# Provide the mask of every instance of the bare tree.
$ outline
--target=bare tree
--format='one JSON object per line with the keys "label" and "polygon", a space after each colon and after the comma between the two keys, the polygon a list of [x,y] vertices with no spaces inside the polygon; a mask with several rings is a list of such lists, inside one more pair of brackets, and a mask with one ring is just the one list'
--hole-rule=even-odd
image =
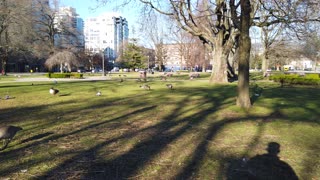
{"label": "bare tree", "polygon": [[7,71],[7,65],[9,58],[10,54],[16,54],[23,51],[25,52],[31,49],[27,44],[32,41],[33,33],[32,35],[33,29],[30,20],[32,16],[31,16],[30,12],[31,4],[30,0],[20,0],[22,1],[14,0],[0,0],[0,41],[1,61],[2,67],[1,65],[2,74],[5,75]]}
{"label": "bare tree", "polygon": [[193,36],[185,31],[177,30],[178,31],[173,31],[173,36],[171,41],[175,42],[178,48],[180,59],[181,69],[183,66],[191,70],[196,67],[199,68],[203,66],[203,69],[205,69],[208,62],[206,62],[205,53],[205,48],[206,48],[202,42],[199,38]]}
{"label": "bare tree", "polygon": [[[211,83],[215,83],[228,82],[227,75],[227,60],[233,46],[238,36],[243,37],[240,44],[247,47],[242,47],[243,54],[250,53],[250,45],[246,44],[250,41],[249,33],[247,36],[245,31],[250,28],[251,20],[250,22],[251,8],[250,1],[241,1],[241,8],[248,8],[244,10],[239,11],[240,5],[236,3],[236,1],[232,0],[228,2],[223,0],[218,0],[214,2],[205,0],[193,2],[188,0],[184,1],[177,1],[169,0],[168,2],[158,1],[138,0],[147,7],[154,10],[175,20],[175,21],[180,28],[197,37],[212,51],[213,59],[212,58],[213,69],[210,80]],[[245,107],[250,107],[249,90],[249,77],[248,72],[239,72],[242,79],[239,78],[239,98],[243,103],[239,103],[240,106]],[[239,64],[243,65],[238,67],[242,71],[250,70],[248,60],[242,60],[250,57],[245,55],[240,55]],[[240,20],[238,12],[244,13],[240,17],[246,13],[250,15],[245,17],[249,20],[243,19]],[[239,30],[243,30],[242,36]],[[250,26],[247,29],[244,25]],[[241,27],[241,23],[243,23],[243,29]]]}
{"label": "bare tree", "polygon": [[[157,0],[138,0],[146,6],[164,15],[169,16],[174,19],[178,26],[182,29],[203,41],[208,47],[212,49],[213,59],[213,71],[209,82],[227,82],[227,61],[231,51],[237,41],[239,45],[238,72],[239,77],[238,82],[238,93],[237,104],[241,107],[250,109],[251,105],[249,94],[249,60],[250,56],[251,42],[249,34],[249,30],[251,26],[257,26],[262,27],[280,23],[284,23],[293,27],[298,27],[308,21],[319,21],[319,16],[310,17],[310,12],[315,6],[319,6],[318,2],[314,0],[306,1],[295,0],[289,1],[273,0],[275,3],[265,7],[265,0],[217,0],[213,1],[203,0],[199,1],[181,0],[182,1],[169,0],[165,2]],[[260,11],[266,11],[267,16],[271,16],[271,18],[263,18],[255,16],[259,6],[263,7]],[[106,3],[109,0],[100,0]],[[300,28],[294,28],[298,31]]]}
{"label": "bare tree", "polygon": [[10,7],[12,6],[7,0],[3,0],[0,4],[0,27],[0,39],[1,55],[2,71],[2,75],[6,75],[6,68],[8,60],[9,46],[9,26],[11,22],[10,22],[12,17],[10,15]]}
{"label": "bare tree", "polygon": [[164,65],[166,61],[167,57],[166,56],[167,53],[164,47],[164,44],[162,40],[157,44],[156,43],[155,54],[155,60],[156,64],[159,69],[159,71],[163,71],[164,69]]}
{"label": "bare tree", "polygon": [[79,65],[79,63],[76,56],[72,52],[68,51],[63,51],[56,53],[51,56],[51,57],[46,60],[45,64],[49,69],[53,69],[51,68],[57,65],[60,65],[60,69],[61,73],[63,72],[65,67],[67,68],[70,73],[71,71],[71,67]]}
{"label": "bare tree", "polygon": [[31,60],[42,60],[46,59],[54,52],[58,49],[64,48],[73,49],[69,46],[57,47],[55,42],[57,35],[68,35],[68,37],[76,37],[77,33],[74,27],[69,26],[70,22],[56,24],[56,10],[59,4],[57,0],[53,0],[55,5],[54,8],[50,7],[48,0],[0,0],[0,54],[1,62],[0,60],[2,74],[6,74],[8,61],[16,62],[16,59],[24,59],[28,62],[36,62]]}
{"label": "bare tree", "polygon": [[319,62],[320,56],[320,37],[318,33],[316,32],[311,32],[313,33],[308,33],[308,34],[303,40],[303,44],[301,50],[301,54],[302,54],[310,59],[314,61],[314,65],[313,70],[316,70],[316,66]]}
{"label": "bare tree", "polygon": [[296,59],[300,57],[301,53],[300,49],[299,51],[299,46],[293,43],[293,42],[282,40],[283,41],[278,41],[274,43],[273,44],[269,50],[269,66],[274,68],[275,69],[279,69],[284,65],[288,64],[293,60],[291,59]]}
{"label": "bare tree", "polygon": [[47,57],[54,52],[59,52],[60,49],[72,49],[77,45],[79,32],[76,29],[76,27],[72,27],[73,23],[69,16],[62,19],[58,16],[59,8],[59,0],[53,0],[54,7],[49,6],[48,1],[42,0],[36,0],[33,4],[33,9],[36,14],[33,18],[32,21],[34,25],[34,28],[37,33],[37,35],[33,44],[38,55],[41,56]]}
{"label": "bare tree", "polygon": [[168,36],[168,32],[164,32],[167,26],[167,22],[163,17],[156,13],[152,11],[142,11],[143,15],[143,18],[141,18],[139,31],[142,36],[146,38],[140,40],[142,40],[149,47],[151,47],[155,49],[155,63],[159,70],[161,71],[165,70],[163,68],[165,61],[166,57],[165,56],[166,53],[164,48],[164,44]]}
{"label": "bare tree", "polygon": [[196,70],[198,70],[202,69],[202,70],[204,73],[209,63],[207,60],[206,56],[208,56],[208,54],[206,54],[206,48],[204,45],[198,38],[192,37],[192,43],[188,44],[190,45],[189,50],[190,48],[189,58],[187,63],[189,66],[197,68]]}
{"label": "bare tree", "polygon": [[183,67],[187,67],[187,64],[183,64],[186,63],[190,60],[190,50],[191,46],[190,45],[192,42],[192,36],[190,36],[190,34],[180,29],[172,29],[172,36],[171,38],[173,42],[177,45],[179,54],[180,62],[179,61],[180,66],[180,70],[183,70]]}
{"label": "bare tree", "polygon": [[[57,27],[55,20],[56,16],[56,7],[51,8],[45,1],[41,0],[36,0],[34,3],[34,9],[37,13],[32,20],[34,25],[35,25],[35,29],[38,34],[34,42],[34,45],[36,49],[36,53],[39,53],[40,56],[50,56],[48,55],[55,51],[54,47],[55,43],[55,36],[58,32]],[[57,5],[57,2],[53,4]]]}
{"label": "bare tree", "polygon": [[262,70],[264,74],[266,74],[269,64],[269,52],[272,44],[277,40],[279,40],[278,38],[279,36],[282,32],[284,28],[283,27],[281,24],[272,24],[274,25],[263,27],[261,27],[261,31],[262,33],[261,35],[264,52],[263,51],[262,62]]}

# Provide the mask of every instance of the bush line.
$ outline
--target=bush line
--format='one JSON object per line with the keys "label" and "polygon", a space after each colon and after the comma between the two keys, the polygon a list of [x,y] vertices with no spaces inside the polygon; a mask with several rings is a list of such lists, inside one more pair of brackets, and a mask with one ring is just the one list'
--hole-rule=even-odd
{"label": "bush line", "polygon": [[79,79],[83,78],[83,74],[81,73],[49,73],[45,75],[47,76],[45,77],[52,78],[75,78]]}

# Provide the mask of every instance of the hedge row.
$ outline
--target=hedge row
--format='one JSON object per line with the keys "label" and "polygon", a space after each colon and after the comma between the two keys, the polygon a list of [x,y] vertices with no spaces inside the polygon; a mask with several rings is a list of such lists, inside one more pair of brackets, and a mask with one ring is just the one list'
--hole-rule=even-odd
{"label": "hedge row", "polygon": [[83,78],[83,74],[81,73],[49,73],[45,75],[49,78],[75,78],[79,79]]}
{"label": "hedge row", "polygon": [[187,70],[178,70],[175,72],[182,73],[187,73],[191,71]]}
{"label": "hedge row", "polygon": [[279,75],[273,75],[268,78],[276,82],[280,82],[283,86],[284,84],[295,85],[320,85],[320,79],[318,74],[318,76],[314,75],[310,76],[312,75],[301,76],[297,74],[290,74],[286,75],[283,74]]}
{"label": "hedge row", "polygon": [[320,79],[320,74],[312,73],[309,73],[305,74],[305,76],[306,78],[317,79],[317,78]]}

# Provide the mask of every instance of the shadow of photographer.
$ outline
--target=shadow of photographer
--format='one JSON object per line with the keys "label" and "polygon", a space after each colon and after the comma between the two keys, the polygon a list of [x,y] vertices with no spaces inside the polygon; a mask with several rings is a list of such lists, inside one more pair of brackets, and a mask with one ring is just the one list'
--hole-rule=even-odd
{"label": "shadow of photographer", "polygon": [[257,155],[248,160],[244,158],[240,161],[239,160],[232,162],[227,172],[228,180],[234,179],[241,180],[247,179],[248,180],[298,180],[298,178],[292,167],[287,163],[281,160],[278,155],[280,152],[280,145],[276,142],[270,142],[267,147],[267,153],[261,155]]}

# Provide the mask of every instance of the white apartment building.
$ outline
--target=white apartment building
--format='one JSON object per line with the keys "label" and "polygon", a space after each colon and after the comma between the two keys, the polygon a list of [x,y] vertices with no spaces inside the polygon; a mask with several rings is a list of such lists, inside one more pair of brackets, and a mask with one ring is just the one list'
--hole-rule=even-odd
{"label": "white apartment building", "polygon": [[100,16],[96,17],[89,18],[85,20],[84,30],[85,42],[85,49],[93,53],[99,53],[104,52],[105,57],[110,61],[114,61],[117,57],[120,50],[122,44],[127,40],[129,35],[128,24],[127,20],[116,13],[105,13]]}
{"label": "white apartment building", "polygon": [[58,32],[55,36],[55,46],[62,47],[68,47],[72,46],[73,47],[83,48],[84,46],[84,37],[83,33],[84,27],[83,19],[79,17],[80,16],[76,13],[76,9],[71,7],[60,7],[56,13],[54,21],[55,25],[55,26],[58,30]]}

